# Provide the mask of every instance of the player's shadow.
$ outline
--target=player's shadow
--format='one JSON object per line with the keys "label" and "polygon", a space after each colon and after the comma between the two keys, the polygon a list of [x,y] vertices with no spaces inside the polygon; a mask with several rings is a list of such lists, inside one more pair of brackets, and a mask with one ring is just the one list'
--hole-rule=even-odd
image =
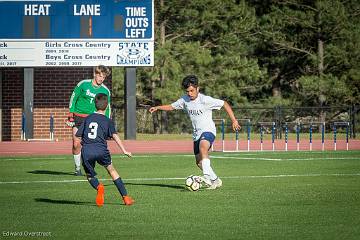
{"label": "player's shadow", "polygon": [[74,173],[72,172],[62,172],[58,171],[46,170],[32,170],[34,171],[29,171],[26,173],[37,174],[52,175],[70,175],[74,176]]}
{"label": "player's shadow", "polygon": [[[75,205],[92,206],[98,206],[93,202],[78,201],[68,200],[58,199],[40,198],[35,198],[34,200],[37,202],[48,203],[52,204],[69,205]],[[106,202],[106,205],[123,205],[125,204],[117,203]]]}
{"label": "player's shadow", "polygon": [[96,206],[96,204],[92,202],[77,201],[69,200],[56,199],[40,198],[35,198],[35,201],[38,202],[48,203],[55,204],[62,204],[77,205],[81,205]]}
{"label": "player's shadow", "polygon": [[161,184],[147,183],[136,183],[126,182],[125,185],[129,185],[142,186],[157,187],[170,188],[182,190],[184,189],[184,186],[180,185]]}

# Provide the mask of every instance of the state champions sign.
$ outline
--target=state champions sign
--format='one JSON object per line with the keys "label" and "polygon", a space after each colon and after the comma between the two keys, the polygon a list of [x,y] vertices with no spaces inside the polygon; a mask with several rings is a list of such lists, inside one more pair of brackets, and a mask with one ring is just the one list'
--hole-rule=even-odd
{"label": "state champions sign", "polygon": [[35,67],[68,66],[95,66],[100,64],[110,66],[154,66],[154,7],[153,0],[109,0],[105,1],[95,0],[54,0],[6,1],[0,0],[0,67]]}

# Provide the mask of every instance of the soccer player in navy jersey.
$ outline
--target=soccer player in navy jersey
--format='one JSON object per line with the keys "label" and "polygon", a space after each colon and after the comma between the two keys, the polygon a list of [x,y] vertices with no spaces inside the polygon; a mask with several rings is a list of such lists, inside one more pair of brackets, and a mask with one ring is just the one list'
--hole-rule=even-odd
{"label": "soccer player in navy jersey", "polygon": [[94,169],[96,162],[105,167],[112,179],[123,199],[124,205],[131,205],[135,202],[128,194],[123,182],[117,171],[112,164],[111,156],[107,146],[107,139],[113,138],[124,154],[131,158],[131,152],[127,152],[118,135],[115,130],[114,123],[112,120],[105,116],[105,112],[108,105],[108,96],[103,93],[98,93],[95,97],[95,105],[97,112],[93,113],[86,117],[76,133],[76,137],[81,138],[82,149],[81,150],[82,162],[88,181],[93,188],[97,190],[96,203],[100,208],[104,203],[104,185],[100,183],[96,176],[97,174]]}
{"label": "soccer player in navy jersey", "polygon": [[72,137],[73,143],[72,150],[75,166],[75,176],[82,176],[81,169],[81,143],[75,135],[79,127],[85,118],[90,114],[96,112],[94,101],[95,95],[99,93],[103,93],[107,94],[108,98],[108,105],[106,109],[105,114],[109,119],[111,115],[110,100],[111,96],[110,91],[103,83],[107,77],[111,74],[111,69],[108,67],[102,65],[98,65],[94,70],[94,75],[93,79],[88,79],[80,81],[74,89],[70,99],[69,108],[69,113],[66,122],[68,126],[72,127]]}
{"label": "soccer player in navy jersey", "polygon": [[209,96],[204,95],[199,92],[198,79],[195,75],[189,75],[183,79],[182,85],[184,90],[186,91],[186,95],[183,96],[175,102],[169,105],[164,105],[152,107],[148,110],[152,113],[158,110],[169,111],[180,109],[185,110],[190,118],[193,128],[194,153],[197,166],[202,170],[203,174],[201,178],[203,182],[207,185],[208,189],[215,189],[222,186],[222,181],[215,173],[211,166],[208,152],[214,142],[216,134],[216,128],[212,118],[212,110],[218,110],[224,107],[232,122],[233,131],[240,130],[240,125],[235,117],[231,107],[227,102],[222,100],[213,98]]}

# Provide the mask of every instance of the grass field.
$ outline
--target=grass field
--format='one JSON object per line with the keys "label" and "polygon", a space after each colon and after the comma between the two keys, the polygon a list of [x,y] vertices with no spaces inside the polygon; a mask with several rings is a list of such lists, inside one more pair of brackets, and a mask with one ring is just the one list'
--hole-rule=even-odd
{"label": "grass field", "polygon": [[212,154],[212,165],[223,181],[223,187],[216,190],[202,190],[198,192],[190,192],[184,189],[184,178],[191,174],[201,174],[194,164],[193,155],[138,155],[130,159],[117,155],[113,156],[113,162],[125,181],[129,193],[137,202],[132,206],[123,206],[115,187],[103,169],[97,165],[98,176],[105,184],[105,205],[101,208],[96,207],[94,201],[96,193],[82,177],[72,176],[72,161],[70,156],[25,157],[0,158],[0,211],[1,215],[0,228],[0,239],[21,239],[30,234],[32,239],[190,239],[360,239],[360,151],[339,152],[300,152],[220,153]]}

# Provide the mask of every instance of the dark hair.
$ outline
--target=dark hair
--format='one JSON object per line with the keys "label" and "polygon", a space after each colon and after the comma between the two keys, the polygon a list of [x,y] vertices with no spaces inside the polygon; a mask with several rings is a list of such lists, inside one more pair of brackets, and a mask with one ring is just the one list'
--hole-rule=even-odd
{"label": "dark hair", "polygon": [[106,94],[102,93],[98,93],[97,95],[96,93],[95,100],[95,106],[97,110],[100,110],[105,111],[107,107],[108,103],[108,96]]}
{"label": "dark hair", "polygon": [[182,82],[182,86],[185,90],[186,89],[191,86],[196,87],[198,87],[198,78],[194,75],[189,75],[185,77]]}
{"label": "dark hair", "polygon": [[101,73],[105,75],[105,77],[107,77],[111,74],[111,70],[110,68],[103,65],[100,65],[95,68],[95,72],[96,74],[100,74]]}

